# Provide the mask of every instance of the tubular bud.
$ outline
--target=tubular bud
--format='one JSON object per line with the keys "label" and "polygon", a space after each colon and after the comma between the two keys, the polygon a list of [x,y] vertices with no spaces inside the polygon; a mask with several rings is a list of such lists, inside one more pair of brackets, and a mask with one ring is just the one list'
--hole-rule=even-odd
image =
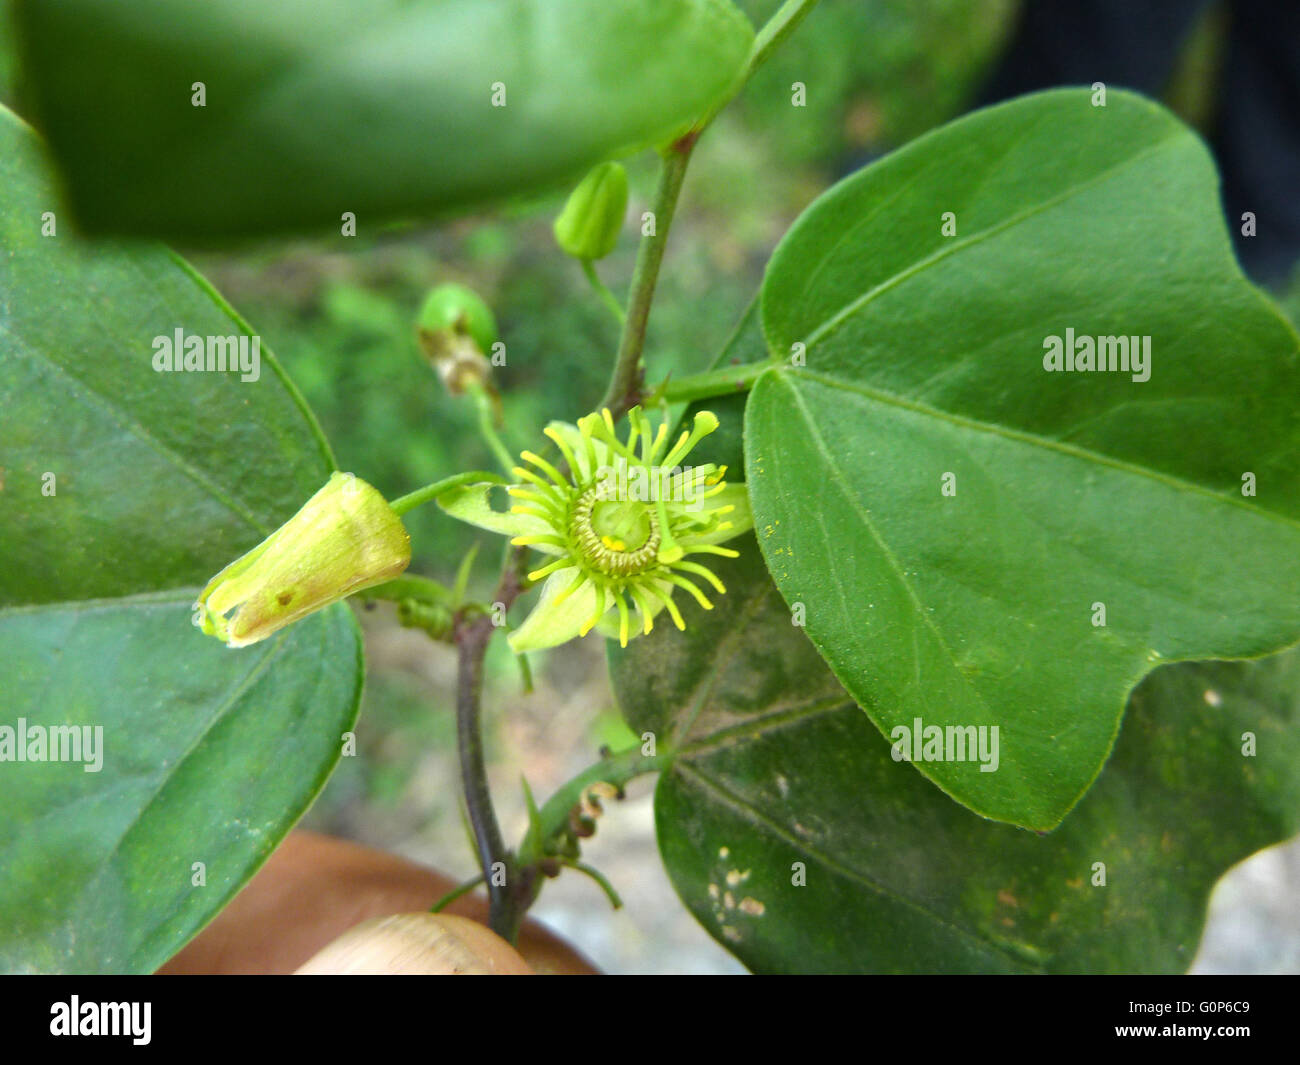
{"label": "tubular bud", "polygon": [[377,489],[349,473],[334,472],[326,483],[297,513],[259,545],[223,569],[209,583],[196,602],[195,625],[233,648],[255,643],[299,619],[360,590],[388,581],[406,569],[410,561],[410,539],[402,523]]}

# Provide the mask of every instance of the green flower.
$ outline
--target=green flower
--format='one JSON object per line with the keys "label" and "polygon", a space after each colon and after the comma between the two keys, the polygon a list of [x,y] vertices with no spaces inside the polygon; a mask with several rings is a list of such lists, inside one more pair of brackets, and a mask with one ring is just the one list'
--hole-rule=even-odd
{"label": "green flower", "polygon": [[410,561],[410,539],[402,523],[376,488],[348,473],[336,473],[292,518],[252,550],[226,567],[209,582],[195,605],[194,624],[233,648],[255,643],[304,616],[360,590],[390,580],[406,569]]}
{"label": "green flower", "polygon": [[610,411],[589,415],[572,424],[552,423],[545,431],[563,457],[558,466],[527,450],[520,457],[533,468],[515,467],[521,482],[506,489],[514,502],[508,513],[491,509],[488,484],[474,484],[442,496],[438,503],[453,516],[490,530],[511,535],[513,544],[531,547],[554,559],[528,575],[531,580],[545,580],[539,603],[508,641],[516,653],[553,646],[586,634],[596,626],[625,646],[630,637],[651,631],[655,617],[665,609],[680,630],[686,626],[672,595],[681,588],[707,610],[713,606],[697,580],[724,594],[722,581],[693,555],[736,557],[738,552],[717,544],[749,530],[752,524],[745,486],[724,483],[725,468],[711,463],[693,467],[681,464],[700,439],[717,429],[718,420],[711,412],[700,412],[670,448],[666,422],[655,431],[639,407],[629,411],[630,434],[625,442],[617,439]]}

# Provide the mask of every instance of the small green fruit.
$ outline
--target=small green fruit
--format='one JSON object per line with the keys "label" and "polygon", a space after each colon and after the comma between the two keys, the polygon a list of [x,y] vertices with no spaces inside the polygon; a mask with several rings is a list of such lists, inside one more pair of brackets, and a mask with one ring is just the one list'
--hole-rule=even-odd
{"label": "small green fruit", "polygon": [[471,289],[458,283],[448,283],[436,287],[429,293],[419,314],[418,325],[421,334],[435,335],[448,333],[472,339],[481,352],[488,353],[498,338],[496,322],[490,307]]}

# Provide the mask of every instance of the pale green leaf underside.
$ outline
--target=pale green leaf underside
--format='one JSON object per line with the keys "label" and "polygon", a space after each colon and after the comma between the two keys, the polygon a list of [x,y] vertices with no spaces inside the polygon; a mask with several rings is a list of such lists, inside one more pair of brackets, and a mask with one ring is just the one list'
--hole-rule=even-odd
{"label": "pale green leaf underside", "polygon": [[[338,233],[343,212],[352,212],[361,231],[388,216],[456,209],[576,176],[603,158],[673,138],[731,91],[749,56],[753,27],[729,0],[367,0],[213,0],[180,6],[168,0],[19,0],[16,18],[34,115],[67,173],[72,199],[85,226],[98,230],[193,236],[251,234],[314,226]],[[193,85],[204,84],[205,107],[192,106]]]}

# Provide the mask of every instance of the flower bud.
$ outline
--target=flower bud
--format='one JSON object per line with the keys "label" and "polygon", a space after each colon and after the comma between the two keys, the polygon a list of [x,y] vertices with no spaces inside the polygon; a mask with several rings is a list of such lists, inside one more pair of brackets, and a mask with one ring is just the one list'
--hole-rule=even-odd
{"label": "flower bud", "polygon": [[574,190],[554,224],[555,238],[561,249],[569,255],[582,260],[598,260],[607,256],[614,248],[623,225],[628,201],[628,182],[625,168],[618,162],[605,162],[592,169]]}
{"label": "flower bud", "polygon": [[210,581],[196,603],[195,625],[234,648],[258,642],[295,621],[360,590],[390,580],[406,569],[410,561],[410,541],[403,524],[377,489],[349,473],[334,472],[326,483],[292,518],[245,555],[230,564]]}

